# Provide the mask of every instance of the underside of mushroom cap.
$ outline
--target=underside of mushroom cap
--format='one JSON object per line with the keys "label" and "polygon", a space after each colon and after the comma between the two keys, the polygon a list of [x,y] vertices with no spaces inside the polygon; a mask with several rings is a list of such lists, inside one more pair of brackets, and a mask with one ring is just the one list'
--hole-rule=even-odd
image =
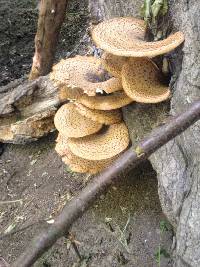
{"label": "underside of mushroom cap", "polygon": [[161,102],[169,98],[170,94],[169,87],[162,84],[159,79],[160,75],[159,70],[151,60],[144,58],[132,58],[122,67],[122,81],[124,90],[127,95],[131,98],[137,102],[146,103],[156,103]]}
{"label": "underside of mushroom cap", "polygon": [[127,57],[118,56],[108,53],[105,52],[102,56],[102,64],[105,69],[111,74],[115,77],[116,77],[121,79],[121,73],[123,65],[125,64],[128,59]]}
{"label": "underside of mushroom cap", "polygon": [[80,89],[72,89],[66,86],[60,86],[58,92],[58,96],[59,100],[61,103],[66,101],[67,100],[75,100],[79,98],[80,96],[84,95],[83,91]]}
{"label": "underside of mushroom cap", "polygon": [[[83,173],[96,174],[100,172],[111,165],[117,158],[119,156],[114,157],[110,159],[102,160],[95,160],[97,161],[83,159],[75,155],[69,150],[68,154],[62,158],[62,161],[69,166],[70,169],[75,172]],[[69,158],[70,156],[70,160]]]}
{"label": "underside of mushroom cap", "polygon": [[78,102],[91,109],[104,110],[109,110],[118,109],[129,104],[134,101],[129,97],[127,96],[123,90],[110,94],[101,96],[102,95],[98,95],[90,97],[85,94],[78,98],[77,101]]}
{"label": "underside of mushroom cap", "polygon": [[84,93],[88,94],[88,95],[92,96],[96,95],[97,92],[102,91],[100,92],[106,91],[105,92],[109,93],[117,91],[121,89],[121,80],[117,78],[113,77],[105,81],[105,70],[102,69],[102,64],[101,60],[94,57],[84,56],[77,56],[75,57],[62,60],[57,64],[53,67],[53,70],[50,75],[50,79],[54,81],[55,85],[59,87],[65,86],[74,89],[82,89]]}
{"label": "underside of mushroom cap", "polygon": [[82,158],[84,158],[90,160],[102,160],[111,158],[119,154],[127,148],[129,144],[129,137],[128,130],[125,124],[123,123],[120,123],[116,124],[110,125],[108,129],[103,132],[99,132],[98,134],[94,134],[86,137],[80,138],[70,138],[68,139],[68,143],[69,147],[73,154],[74,154]]}
{"label": "underside of mushroom cap", "polygon": [[92,134],[97,132],[102,128],[102,124],[101,124],[83,116],[77,111],[76,106],[72,103],[68,103],[64,105],[57,111],[57,112],[54,118],[54,122],[55,126],[62,135],[66,137],[81,137]]}
{"label": "underside of mushroom cap", "polygon": [[122,114],[120,109],[111,110],[107,111],[101,110],[97,110],[91,109],[79,103],[75,103],[77,110],[80,114],[90,119],[106,125],[108,125],[118,123],[122,120]]}
{"label": "underside of mushroom cap", "polygon": [[64,137],[59,133],[57,138],[56,141],[55,150],[61,157],[65,156],[68,152],[69,150],[67,142],[68,139],[65,137]]}
{"label": "underside of mushroom cap", "polygon": [[70,149],[67,142],[67,139],[60,135],[59,133],[57,140],[55,141],[57,141],[55,149],[57,153],[61,156],[64,163],[67,164],[72,171],[82,173],[86,173],[95,174],[101,171],[105,168],[109,166],[117,157],[114,157],[110,159],[102,160],[96,161],[98,160],[93,161],[81,158],[73,154]]}
{"label": "underside of mushroom cap", "polygon": [[184,40],[184,34],[181,32],[177,32],[169,36],[165,39],[160,41],[148,42],[144,40],[145,36],[146,27],[144,21],[130,17],[122,17],[120,18],[115,18],[102,22],[95,27],[92,33],[92,37],[97,46],[107,52],[118,56],[133,57],[153,57],[167,53],[171,51],[181,44]]}

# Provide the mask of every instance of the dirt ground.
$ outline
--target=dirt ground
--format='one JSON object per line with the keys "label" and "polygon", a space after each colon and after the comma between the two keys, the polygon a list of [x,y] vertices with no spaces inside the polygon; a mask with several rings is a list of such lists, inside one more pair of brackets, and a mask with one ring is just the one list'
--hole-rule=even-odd
{"label": "dirt ground", "polygon": [[[122,176],[121,182],[114,186],[80,219],[76,222],[71,231],[75,236],[80,253],[84,259],[80,263],[67,237],[60,240],[33,266],[40,267],[107,267],[111,266],[116,267],[124,266],[131,267],[154,267],[159,266],[164,267],[171,266],[170,252],[172,243],[173,235],[171,228],[162,213],[157,192],[157,176],[148,162],[136,170]],[[34,143],[26,145],[0,145],[0,256],[11,262],[21,253],[33,236],[47,226],[62,208],[64,204],[77,194],[87,183],[92,178],[87,175],[78,175],[70,171],[62,162],[54,150],[56,132]],[[37,1],[24,0],[16,1],[10,1],[0,0],[0,84],[3,85],[12,80],[27,74],[30,68],[34,49],[33,41],[36,27],[37,13]],[[58,52],[57,59],[69,55],[80,43],[85,33],[87,18],[86,2],[71,1],[68,18],[62,30]]]}
{"label": "dirt ground", "polygon": [[[38,0],[0,0],[0,75],[0,86],[6,84],[10,81],[21,77],[25,75],[29,72],[34,51],[34,39],[37,25],[38,7]],[[69,1],[68,15],[66,19],[61,31],[56,59],[65,57],[74,50],[75,46],[79,44],[85,33],[85,26],[88,20],[87,11],[87,1]]]}

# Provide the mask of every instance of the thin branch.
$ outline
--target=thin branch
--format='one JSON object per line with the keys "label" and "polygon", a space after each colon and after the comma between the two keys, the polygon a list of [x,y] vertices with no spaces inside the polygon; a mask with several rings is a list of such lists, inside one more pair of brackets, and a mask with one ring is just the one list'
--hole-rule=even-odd
{"label": "thin branch", "polygon": [[60,215],[56,218],[54,223],[36,237],[33,240],[30,244],[28,244],[26,249],[12,265],[12,267],[26,267],[30,266],[62,236],[66,236],[73,223],[88,209],[101,194],[105,192],[112,183],[117,181],[124,170],[136,167],[140,163],[148,158],[153,153],[172,139],[179,135],[191,125],[200,119],[200,100],[194,103],[184,112],[178,116],[173,118],[167,123],[161,127],[153,131],[146,139],[139,143],[136,148],[131,147],[113,163],[110,167],[105,170],[83,189],[78,196],[73,198],[64,208]]}

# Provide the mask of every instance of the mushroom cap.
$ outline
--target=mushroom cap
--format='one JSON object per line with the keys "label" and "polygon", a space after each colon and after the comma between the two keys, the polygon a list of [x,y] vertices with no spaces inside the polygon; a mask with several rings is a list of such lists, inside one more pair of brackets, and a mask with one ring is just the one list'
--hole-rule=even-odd
{"label": "mushroom cap", "polygon": [[108,125],[118,123],[122,120],[122,114],[120,109],[106,111],[102,110],[97,110],[91,109],[79,103],[75,103],[78,112],[82,115],[90,119],[106,125]]}
{"label": "mushroom cap", "polygon": [[129,104],[134,101],[129,97],[127,96],[123,90],[117,92],[115,92],[111,94],[104,96],[99,95],[91,97],[90,97],[85,94],[78,98],[77,101],[78,102],[91,109],[104,110],[111,110],[118,109]]}
{"label": "mushroom cap", "polygon": [[122,17],[120,18],[115,18],[102,22],[95,27],[92,33],[92,37],[97,46],[109,53],[119,56],[134,57],[154,57],[171,51],[181,44],[184,40],[184,34],[181,32],[177,32],[169,36],[163,40],[151,42],[147,42],[144,40],[145,36],[146,26],[144,21],[135,18],[129,17]]}
{"label": "mushroom cap", "polygon": [[162,84],[159,80],[160,73],[157,67],[151,60],[144,58],[132,58],[123,66],[122,73],[122,81],[124,90],[127,95],[131,98],[137,102],[146,103],[156,103],[161,102],[169,98],[170,94],[169,87]]}
{"label": "mushroom cap", "polygon": [[74,154],[82,158],[84,158],[90,160],[99,160],[108,159],[113,157],[119,154],[127,148],[129,144],[129,137],[128,130],[125,124],[123,123],[117,123],[119,124],[114,124],[110,126],[107,130],[102,133],[94,134],[86,137],[78,138],[70,138],[68,139],[68,143],[69,147],[73,154]]}
{"label": "mushroom cap", "polygon": [[68,152],[69,148],[68,149],[67,139],[68,138],[64,137],[59,133],[56,140],[55,150],[61,157],[65,156]]}
{"label": "mushroom cap", "polygon": [[57,64],[53,67],[53,70],[50,75],[50,79],[54,81],[55,85],[59,87],[64,86],[69,87],[74,90],[81,89],[88,95],[93,96],[99,91],[104,91],[108,93],[120,90],[121,88],[121,83],[120,79],[113,77],[105,81],[99,81],[105,76],[105,72],[102,68],[102,64],[101,60],[93,57],[85,56],[77,56],[75,57],[62,60]]}
{"label": "mushroom cap", "polygon": [[60,133],[57,138],[56,142],[57,141],[55,149],[58,154],[62,156],[62,160],[65,164],[69,165],[70,169],[73,171],[81,173],[86,173],[95,174],[99,172],[110,165],[117,157],[114,157],[110,159],[95,161],[93,161],[81,158],[73,154],[69,148],[67,140],[67,138],[64,138]]}
{"label": "mushroom cap", "polygon": [[118,56],[108,53],[105,52],[102,56],[102,64],[105,69],[111,74],[115,77],[117,77],[121,79],[121,73],[123,65],[125,64],[128,59],[127,57]]}
{"label": "mushroom cap", "polygon": [[61,103],[67,100],[75,100],[84,94],[82,90],[80,89],[72,89],[66,86],[60,86],[58,92],[58,96],[59,100]]}
{"label": "mushroom cap", "polygon": [[55,126],[62,135],[66,137],[81,137],[92,134],[97,132],[102,128],[102,124],[101,124],[83,116],[78,112],[74,104],[72,103],[67,103],[59,108],[54,118],[54,122]]}

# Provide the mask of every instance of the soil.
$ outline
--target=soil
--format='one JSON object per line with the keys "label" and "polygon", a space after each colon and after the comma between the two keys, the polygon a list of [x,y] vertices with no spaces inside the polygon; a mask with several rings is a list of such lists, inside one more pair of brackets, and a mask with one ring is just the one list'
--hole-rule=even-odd
{"label": "soil", "polygon": [[[75,237],[79,251],[83,258],[80,263],[67,237],[60,240],[33,266],[40,267],[76,267],[80,266],[97,267],[121,266],[134,267],[153,267],[159,266],[164,267],[171,266],[170,252],[173,238],[173,232],[162,213],[157,192],[157,182],[156,175],[150,164],[147,162],[130,173],[122,175],[121,182],[112,186],[107,194],[102,196],[84,216],[76,222],[71,231]],[[24,249],[32,238],[36,234],[46,227],[62,208],[64,204],[77,194],[88,182],[93,177],[86,175],[81,175],[71,172],[62,162],[54,150],[56,132],[34,143],[26,145],[0,145],[0,253],[8,262],[12,262]],[[36,2],[28,0],[12,1],[0,0],[0,48],[0,83],[3,85],[17,78],[24,76],[29,72],[34,49],[34,37],[38,12]],[[88,23],[87,2],[71,1],[69,9],[69,15],[62,30],[60,41],[56,58],[65,57],[77,50],[86,33]]]}
{"label": "soil", "polygon": [[[0,86],[6,84],[12,80],[14,80],[28,74],[30,70],[34,49],[34,39],[37,25],[38,9],[38,0],[0,0],[0,73]],[[56,59],[66,57],[76,46],[80,42],[84,35],[88,19],[87,8],[87,1],[69,1],[67,17],[62,27],[57,52]]]}

